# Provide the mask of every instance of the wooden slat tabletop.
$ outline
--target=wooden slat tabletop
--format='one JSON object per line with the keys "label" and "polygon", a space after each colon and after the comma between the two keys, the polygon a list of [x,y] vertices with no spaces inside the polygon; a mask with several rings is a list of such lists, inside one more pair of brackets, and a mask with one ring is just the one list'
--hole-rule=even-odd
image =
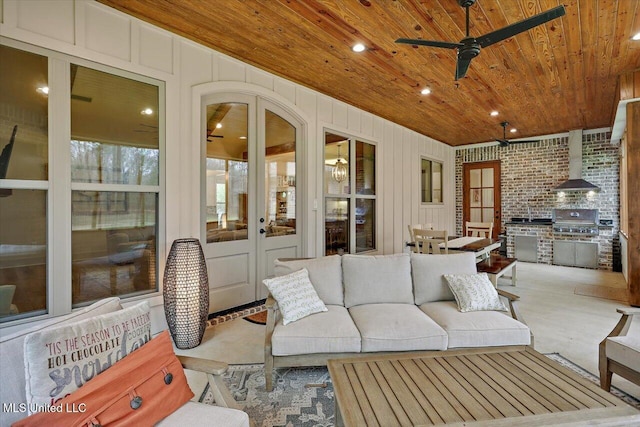
{"label": "wooden slat tabletop", "polygon": [[539,425],[543,423],[590,421],[618,417],[640,421],[640,412],[594,384],[527,347],[512,348],[461,350],[450,352],[401,353],[397,355],[375,356],[330,360],[328,364],[336,396],[336,414],[338,422],[348,426],[422,426],[447,424],[456,425]]}

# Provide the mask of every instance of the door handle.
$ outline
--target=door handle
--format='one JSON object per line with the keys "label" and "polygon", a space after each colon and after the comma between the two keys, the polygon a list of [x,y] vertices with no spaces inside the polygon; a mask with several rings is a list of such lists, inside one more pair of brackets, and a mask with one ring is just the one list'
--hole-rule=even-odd
{"label": "door handle", "polygon": [[266,230],[263,228],[262,227],[259,231],[260,234],[262,234],[266,233]]}

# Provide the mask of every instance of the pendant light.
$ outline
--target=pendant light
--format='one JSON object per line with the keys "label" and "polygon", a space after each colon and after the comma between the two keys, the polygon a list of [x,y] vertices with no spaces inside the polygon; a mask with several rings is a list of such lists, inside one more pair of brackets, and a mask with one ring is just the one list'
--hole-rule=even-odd
{"label": "pendant light", "polygon": [[336,182],[340,183],[346,180],[348,176],[347,163],[344,159],[341,158],[340,153],[340,145],[338,145],[338,154],[335,165],[332,170],[332,177]]}

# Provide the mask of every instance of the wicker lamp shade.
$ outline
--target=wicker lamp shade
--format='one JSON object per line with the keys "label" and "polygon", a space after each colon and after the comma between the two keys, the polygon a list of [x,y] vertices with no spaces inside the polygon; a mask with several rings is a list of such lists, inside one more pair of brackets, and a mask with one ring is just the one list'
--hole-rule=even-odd
{"label": "wicker lamp shade", "polygon": [[174,240],[168,256],[164,274],[163,294],[165,314],[170,332],[177,347],[181,349],[187,349],[199,346],[205,330],[209,307],[209,294],[208,275],[204,255],[199,240],[192,238]]}

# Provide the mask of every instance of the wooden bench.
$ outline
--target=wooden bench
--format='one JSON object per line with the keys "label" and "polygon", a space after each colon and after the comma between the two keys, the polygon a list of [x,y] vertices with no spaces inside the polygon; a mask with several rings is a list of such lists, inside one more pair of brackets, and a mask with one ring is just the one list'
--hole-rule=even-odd
{"label": "wooden bench", "polygon": [[477,271],[486,273],[493,284],[497,287],[497,279],[509,271],[511,272],[511,282],[512,286],[516,286],[516,270],[517,258],[510,258],[497,254],[491,253],[489,257],[477,263]]}

